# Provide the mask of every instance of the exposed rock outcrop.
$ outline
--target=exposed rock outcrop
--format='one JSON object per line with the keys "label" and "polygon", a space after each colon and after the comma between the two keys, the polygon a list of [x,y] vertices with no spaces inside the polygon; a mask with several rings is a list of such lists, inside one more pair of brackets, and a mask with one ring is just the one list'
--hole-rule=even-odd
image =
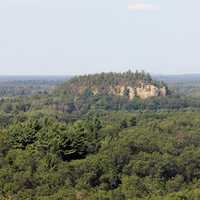
{"label": "exposed rock outcrop", "polygon": [[143,85],[140,87],[136,88],[136,96],[140,97],[142,99],[146,99],[150,97],[154,97],[159,96],[160,91],[159,88],[154,85],[147,84],[149,85]]}
{"label": "exposed rock outcrop", "polygon": [[[118,85],[114,87],[110,87],[108,93],[113,95],[120,96],[128,96],[129,100],[131,100],[136,97],[138,97],[142,99],[146,99],[152,97],[162,96],[166,96],[167,94],[167,88],[163,86],[163,87],[160,88],[155,85],[151,84],[145,84],[141,83],[140,86],[136,87],[120,85]],[[100,92],[96,89],[92,89],[93,95],[96,95]]]}

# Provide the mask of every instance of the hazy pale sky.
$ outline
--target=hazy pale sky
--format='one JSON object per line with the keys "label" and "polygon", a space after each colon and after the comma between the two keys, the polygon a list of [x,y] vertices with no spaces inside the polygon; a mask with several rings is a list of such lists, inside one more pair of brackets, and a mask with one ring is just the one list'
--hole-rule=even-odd
{"label": "hazy pale sky", "polygon": [[31,75],[40,74],[64,75],[71,74],[91,73],[105,71],[124,71],[130,69],[143,69],[152,73],[191,73],[200,72],[200,28],[199,24],[200,14],[200,0],[194,0],[100,0],[0,0],[0,74],[27,74]]}

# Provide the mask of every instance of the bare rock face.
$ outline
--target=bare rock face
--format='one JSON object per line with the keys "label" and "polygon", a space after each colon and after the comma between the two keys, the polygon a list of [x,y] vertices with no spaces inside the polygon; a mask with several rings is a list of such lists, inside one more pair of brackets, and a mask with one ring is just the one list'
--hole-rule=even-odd
{"label": "bare rock face", "polygon": [[135,98],[136,97],[138,97],[142,99],[146,99],[152,97],[162,96],[166,96],[167,95],[167,91],[166,87],[159,88],[156,86],[152,84],[141,84],[141,85],[137,87],[125,86],[116,86],[116,87],[111,89],[111,93],[115,95],[122,96],[126,95],[125,94],[125,91],[127,91],[129,100],[131,100]]}
{"label": "bare rock face", "polygon": [[147,99],[147,98],[159,96],[159,88],[153,85],[142,85],[141,87],[137,88],[136,89],[136,93],[137,93],[136,95],[142,99]]}
{"label": "bare rock face", "polygon": [[118,86],[117,90],[117,94],[121,96],[124,96],[125,88],[126,90],[125,86]]}
{"label": "bare rock face", "polygon": [[[131,100],[135,98],[135,97],[139,97],[139,98],[144,100],[151,97],[166,96],[167,94],[167,89],[165,86],[159,87],[153,84],[147,84],[141,83],[136,86],[132,86],[122,85],[111,86],[107,88],[107,93],[110,94],[118,96],[128,96],[128,99]],[[93,95],[97,95],[102,92],[102,89],[95,86],[94,86],[90,88],[93,94]],[[78,88],[78,91],[80,94],[84,92],[87,88],[86,86],[82,86]]]}
{"label": "bare rock face", "polygon": [[98,88],[94,87],[93,86],[92,91],[93,95],[97,95],[99,93]]}

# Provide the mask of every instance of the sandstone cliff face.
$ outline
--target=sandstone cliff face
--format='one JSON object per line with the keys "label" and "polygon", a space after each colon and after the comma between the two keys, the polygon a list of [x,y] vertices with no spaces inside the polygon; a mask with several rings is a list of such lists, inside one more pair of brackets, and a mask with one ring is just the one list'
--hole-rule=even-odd
{"label": "sandstone cliff face", "polygon": [[[151,84],[147,84],[141,83],[136,87],[124,85],[121,85],[111,86],[108,88],[107,89],[107,93],[110,94],[118,96],[128,96],[128,99],[131,100],[135,98],[136,97],[138,97],[144,100],[145,99],[152,97],[165,96],[167,95],[167,88],[163,86],[164,87],[160,87],[160,88],[155,85]],[[94,96],[95,95],[100,94],[103,89],[94,86],[90,88],[90,89]],[[80,94],[84,93],[85,90],[89,88],[85,86],[80,86],[82,87],[79,87],[78,91]]]}
{"label": "sandstone cliff face", "polygon": [[[114,87],[110,87],[108,93],[111,94],[118,96],[128,96],[129,100],[131,100],[135,98],[136,97],[138,97],[142,99],[146,99],[152,97],[162,96],[166,96],[167,95],[167,91],[166,87],[162,86],[164,87],[159,88],[156,86],[152,84],[141,84],[140,86],[136,87],[120,85],[118,85]],[[94,95],[97,95],[100,91],[99,92],[96,88],[94,89],[93,87],[92,91]]]}
{"label": "sandstone cliff face", "polygon": [[159,88],[155,87],[157,86],[151,85],[142,85],[141,87],[137,88],[136,89],[136,96],[140,97],[142,99],[147,99],[147,98],[159,96],[159,92],[160,92]]}

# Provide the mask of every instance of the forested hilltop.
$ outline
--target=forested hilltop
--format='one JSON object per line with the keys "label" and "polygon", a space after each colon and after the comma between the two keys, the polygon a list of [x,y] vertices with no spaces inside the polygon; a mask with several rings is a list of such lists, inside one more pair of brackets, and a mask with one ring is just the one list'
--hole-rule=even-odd
{"label": "forested hilltop", "polygon": [[[142,72],[127,72],[122,74],[114,73],[92,75],[77,77],[55,86],[55,91],[51,87],[45,92],[41,92],[25,95],[6,95],[1,97],[0,102],[0,199],[5,200],[200,200],[200,97],[188,95],[187,90],[180,95],[176,90],[159,81],[154,81],[149,74]],[[136,95],[131,99],[127,93],[131,91],[129,87],[146,87],[143,85],[152,85],[159,89],[166,86],[168,92],[166,96],[160,94],[143,99]],[[123,95],[117,95],[105,89],[118,85],[123,86],[129,91],[124,90]],[[94,93],[92,86],[98,87],[98,92]],[[83,92],[77,89],[84,86]]]}
{"label": "forested hilltop", "polygon": [[79,76],[75,77],[68,81],[60,88],[59,92],[70,95],[70,96],[85,95],[91,96],[93,95],[104,94],[118,96],[124,96],[131,100],[136,97],[138,97],[142,99],[146,99],[150,97],[161,96],[166,96],[168,93],[168,89],[166,85],[162,81],[160,82],[153,80],[150,74],[143,71],[141,72],[136,71],[135,73],[129,71],[124,73],[105,73],[90,75]]}

